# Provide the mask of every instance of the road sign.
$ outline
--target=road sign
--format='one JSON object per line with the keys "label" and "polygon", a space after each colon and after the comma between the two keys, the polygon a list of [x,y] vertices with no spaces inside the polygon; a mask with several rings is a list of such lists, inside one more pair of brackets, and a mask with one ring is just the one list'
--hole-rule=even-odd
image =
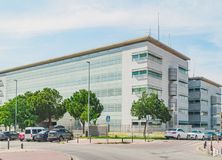
{"label": "road sign", "polygon": [[109,123],[110,121],[110,116],[108,114],[106,117],[106,123]]}

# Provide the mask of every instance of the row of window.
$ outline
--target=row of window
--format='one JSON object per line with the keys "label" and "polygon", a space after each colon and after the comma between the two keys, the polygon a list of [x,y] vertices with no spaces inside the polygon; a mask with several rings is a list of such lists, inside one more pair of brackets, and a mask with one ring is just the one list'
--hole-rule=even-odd
{"label": "row of window", "polygon": [[183,95],[179,95],[179,98],[182,100],[186,100],[187,101],[188,100],[188,96]]}
{"label": "row of window", "polygon": [[192,91],[196,91],[200,92],[200,91],[207,94],[208,92],[208,90],[204,88],[190,88],[189,91],[191,92]]}
{"label": "row of window", "polygon": [[188,70],[187,69],[180,66],[179,68],[179,72],[183,74],[188,74]]}
{"label": "row of window", "polygon": [[189,112],[189,115],[197,115],[204,116],[208,116],[208,112],[207,111],[204,111],[200,112]]}
{"label": "row of window", "polygon": [[147,70],[143,69],[145,70],[133,71],[132,73],[132,77],[143,77],[148,75],[149,76],[154,77],[152,78],[162,79],[162,73],[159,73],[151,70]]}
{"label": "row of window", "polygon": [[[132,94],[137,94],[135,95],[139,94],[143,94],[141,93],[146,92],[147,88],[146,86],[142,86],[140,87],[136,87],[132,88]],[[158,94],[160,97],[162,94],[162,90],[155,88],[150,88],[149,86],[148,92],[149,94],[152,93]]]}
{"label": "row of window", "polygon": [[206,100],[189,100],[189,103],[192,104],[196,104],[201,102],[201,104],[206,105],[208,105],[208,101]]}
{"label": "row of window", "polygon": [[122,92],[121,88],[109,88],[107,89],[97,90],[93,92],[95,93],[97,97],[106,97],[117,96],[121,96]]}
{"label": "row of window", "polygon": [[104,108],[103,112],[121,112],[121,104],[103,104]]}
{"label": "row of window", "polygon": [[138,52],[133,54],[132,57],[132,61],[142,61],[147,59],[148,57],[148,59],[157,63],[162,64],[162,58],[159,57],[147,51],[141,51],[143,52]]}

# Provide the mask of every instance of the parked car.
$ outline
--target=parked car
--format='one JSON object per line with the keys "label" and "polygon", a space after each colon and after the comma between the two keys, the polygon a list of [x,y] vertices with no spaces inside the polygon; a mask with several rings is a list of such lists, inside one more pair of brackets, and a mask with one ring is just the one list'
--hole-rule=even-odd
{"label": "parked car", "polygon": [[188,138],[191,139],[196,139],[194,140],[200,139],[204,140],[205,138],[205,134],[203,133],[199,130],[192,130],[191,132],[187,133]]}
{"label": "parked car", "polygon": [[9,138],[2,132],[0,132],[0,139],[1,141],[6,140]]}
{"label": "parked car", "polygon": [[61,141],[65,139],[69,139],[69,140],[73,139],[73,134],[69,131],[67,129],[61,128],[59,129],[54,129],[50,131],[49,130],[48,137],[48,141],[50,141],[50,142],[58,140]]}
{"label": "parked car", "polygon": [[14,131],[5,131],[2,133],[6,135],[5,136],[11,140],[14,140],[18,139],[18,133]]}
{"label": "parked car", "polygon": [[218,138],[218,140],[222,140],[222,132],[215,132],[216,136],[217,136],[216,139]]}
{"label": "parked car", "polygon": [[22,141],[25,139],[25,133],[24,132],[20,132],[18,136],[18,138],[21,142]]}
{"label": "parked car", "polygon": [[165,132],[165,136],[168,140],[169,138],[180,139],[187,139],[188,137],[187,136],[187,132],[186,134],[184,130],[179,128],[174,128],[176,129],[170,129]]}
{"label": "parked car", "polygon": [[56,125],[55,124],[54,129],[61,129],[61,128],[65,129],[66,128],[62,125]]}
{"label": "parked car", "polygon": [[204,133],[205,135],[205,139],[210,140],[211,140],[212,137],[212,140],[216,140],[217,138],[217,136],[215,132],[209,131]]}
{"label": "parked car", "polygon": [[40,142],[41,141],[47,141],[48,136],[48,132],[50,131],[42,131],[38,133],[34,136],[33,135],[33,140],[36,141]]}
{"label": "parked car", "polygon": [[46,129],[42,127],[26,127],[25,130],[25,140],[29,141],[33,140],[33,136],[34,136],[38,133]]}

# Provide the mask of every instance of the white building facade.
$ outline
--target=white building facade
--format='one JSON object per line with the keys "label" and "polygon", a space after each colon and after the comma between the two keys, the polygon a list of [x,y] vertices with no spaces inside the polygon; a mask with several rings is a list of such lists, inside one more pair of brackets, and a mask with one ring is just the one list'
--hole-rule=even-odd
{"label": "white building facade", "polygon": [[217,83],[203,77],[191,77],[193,78],[189,78],[189,123],[193,126],[191,127],[200,128],[204,128],[208,130],[219,130],[221,129],[220,125],[221,125],[221,85]]}
{"label": "white building facade", "polygon": [[[188,125],[188,62],[189,58],[184,55],[149,36],[119,43],[62,57],[31,64],[6,70],[0,72],[0,105],[12,98],[15,97],[15,79],[18,83],[18,94],[22,94],[28,91],[33,91],[40,90],[46,87],[54,88],[58,90],[64,98],[70,97],[75,91],[82,89],[87,89],[88,73],[88,66],[87,61],[90,61],[91,73],[91,90],[96,93],[101,102],[104,106],[104,111],[98,121],[99,124],[104,124],[106,115],[111,116],[111,126],[121,129],[121,126],[134,124],[139,126],[144,121],[139,121],[134,117],[131,116],[130,111],[133,101],[139,98],[143,91],[154,92],[159,95],[172,112],[173,118],[169,125],[173,127],[175,125]],[[66,126],[74,125],[74,121],[67,112],[65,116],[57,122]]]}

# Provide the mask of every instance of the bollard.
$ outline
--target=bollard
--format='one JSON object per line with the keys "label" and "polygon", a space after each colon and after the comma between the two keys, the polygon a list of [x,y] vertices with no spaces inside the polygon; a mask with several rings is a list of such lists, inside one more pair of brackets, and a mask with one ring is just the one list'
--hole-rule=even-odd
{"label": "bollard", "polygon": [[133,140],[134,140],[132,135],[132,142],[133,144]]}
{"label": "bollard", "polygon": [[91,136],[89,137],[90,139],[90,144],[91,142]]}
{"label": "bollard", "polygon": [[77,137],[77,143],[79,143],[79,137]]}
{"label": "bollard", "polygon": [[212,138],[211,136],[211,143],[210,150],[213,151]]}
{"label": "bollard", "polygon": [[205,140],[204,144],[204,148],[205,150],[207,146],[207,142]]}
{"label": "bollard", "polygon": [[69,140],[67,138],[66,142],[68,143]]}
{"label": "bollard", "polygon": [[23,149],[23,143],[21,143],[21,149]]}
{"label": "bollard", "polygon": [[8,141],[7,145],[8,143],[8,151],[10,148],[10,140],[9,137],[7,141]]}

